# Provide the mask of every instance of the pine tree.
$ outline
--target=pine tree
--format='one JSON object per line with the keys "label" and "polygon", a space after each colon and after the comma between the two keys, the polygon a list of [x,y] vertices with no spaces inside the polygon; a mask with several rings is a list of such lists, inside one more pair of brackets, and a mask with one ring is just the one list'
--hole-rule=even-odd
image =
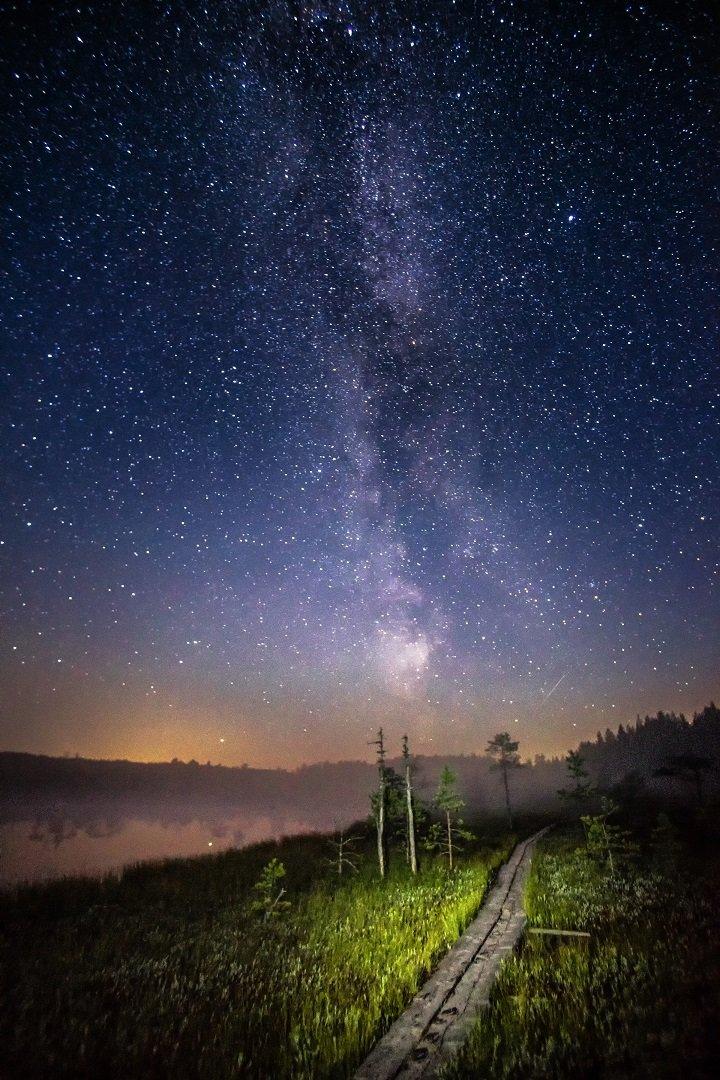
{"label": "pine tree", "polygon": [[569,750],[566,755],[565,760],[573,787],[558,789],[558,795],[572,806],[573,802],[577,808],[583,807],[594,790],[589,782],[589,774],[585,767],[585,760],[578,750]]}
{"label": "pine tree", "polygon": [[514,829],[514,823],[510,797],[508,774],[510,770],[521,767],[518,752],[519,743],[511,738],[508,732],[498,733],[488,744],[487,751],[495,760],[494,768],[502,772],[507,813],[510,829]]}
{"label": "pine tree", "polygon": [[446,765],[441,774],[437,791],[433,803],[444,816],[444,824],[434,823],[430,830],[426,845],[430,850],[438,849],[447,857],[449,869],[452,870],[454,865],[454,857],[459,845],[457,841],[461,839],[470,840],[474,838],[471,832],[465,829],[458,815],[465,804],[456,789],[457,775]]}
{"label": "pine tree", "polygon": [[264,868],[259,879],[253,887],[258,896],[251,903],[250,907],[252,911],[262,916],[263,922],[268,922],[279,914],[290,907],[290,903],[283,899],[286,889],[280,886],[280,882],[286,873],[284,864],[274,857]]}

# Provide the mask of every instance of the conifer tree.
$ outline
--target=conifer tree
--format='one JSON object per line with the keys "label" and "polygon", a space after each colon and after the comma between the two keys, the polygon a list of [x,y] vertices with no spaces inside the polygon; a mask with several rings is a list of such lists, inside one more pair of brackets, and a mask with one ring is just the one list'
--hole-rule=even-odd
{"label": "conifer tree", "polygon": [[570,804],[574,803],[577,809],[585,805],[593,790],[589,782],[589,774],[585,766],[585,760],[578,750],[569,750],[566,755],[565,761],[572,783],[572,787],[558,789],[558,795]]}
{"label": "conifer tree", "polygon": [[487,751],[495,760],[494,768],[499,770],[502,774],[504,787],[506,806],[510,829],[514,829],[514,822],[511,804],[508,776],[509,771],[520,767],[520,763],[518,751],[519,743],[511,738],[508,732],[500,732],[488,743]]}
{"label": "conifer tree", "polygon": [[264,867],[260,877],[253,887],[258,897],[251,902],[250,909],[261,916],[264,922],[268,922],[290,907],[290,903],[283,899],[286,891],[280,884],[286,873],[284,864],[274,857]]}
{"label": "conifer tree", "polygon": [[437,791],[433,803],[445,818],[444,824],[435,823],[430,830],[426,845],[430,849],[437,848],[447,857],[449,869],[453,870],[455,853],[458,847],[457,839],[473,840],[473,835],[463,827],[463,823],[458,816],[461,809],[465,805],[456,788],[457,775],[446,765],[441,774]]}

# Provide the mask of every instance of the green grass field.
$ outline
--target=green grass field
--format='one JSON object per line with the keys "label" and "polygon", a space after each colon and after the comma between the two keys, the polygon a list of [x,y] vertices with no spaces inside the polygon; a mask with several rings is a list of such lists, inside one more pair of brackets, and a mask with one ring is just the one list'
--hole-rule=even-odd
{"label": "green grass field", "polygon": [[[498,835],[469,849],[452,876],[438,859],[425,859],[420,875],[413,880],[399,855],[386,882],[378,881],[369,837],[359,875],[337,879],[326,866],[327,841],[317,836],[294,838],[241,851],[130,869],[119,879],[71,879],[0,896],[0,948],[2,1068],[8,1077],[187,1077],[220,1078],[233,1076],[315,1078],[347,1076],[406,1004],[436,961],[460,934],[478,908],[493,872],[513,848],[513,837]],[[290,910],[266,924],[249,910],[253,884],[273,856],[284,862]]]}
{"label": "green grass field", "polygon": [[530,925],[590,931],[589,940],[527,935],[520,952],[504,964],[493,991],[490,1007],[478,1022],[461,1056],[446,1073],[449,1080],[531,1078],[683,1078],[688,1080],[719,1075],[720,967],[720,922],[718,912],[720,861],[715,847],[651,850],[648,844],[614,876],[586,859],[580,837],[566,834],[549,838],[535,858],[525,896]]}
{"label": "green grass field", "polygon": [[[412,879],[399,852],[386,882],[378,881],[371,835],[363,837],[361,872],[338,879],[327,865],[328,838],[308,835],[202,858],[142,865],[105,880],[71,879],[0,895],[0,1076],[22,1077],[323,1078],[349,1076],[477,911],[495,869],[508,855],[516,838],[496,832],[469,847],[452,875],[439,858],[425,858],[420,875]],[[715,845],[646,836],[613,874],[587,854],[580,831],[557,830],[536,855],[526,891],[526,908],[534,926],[590,931],[590,940],[527,936],[519,953],[503,964],[488,1010],[477,1024],[464,1051],[446,1074],[453,1080],[476,1078],[693,1078],[717,1075],[720,1008],[720,921],[717,910],[720,863]],[[288,910],[266,922],[251,910],[255,883],[272,857],[285,864]]]}

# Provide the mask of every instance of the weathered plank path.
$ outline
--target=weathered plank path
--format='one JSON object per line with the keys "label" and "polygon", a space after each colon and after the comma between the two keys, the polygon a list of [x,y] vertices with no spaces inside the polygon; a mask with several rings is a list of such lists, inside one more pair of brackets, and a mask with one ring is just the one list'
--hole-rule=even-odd
{"label": "weathered plank path", "polygon": [[523,931],[526,920],[522,905],[523,891],[534,845],[548,830],[544,829],[518,845],[501,869],[476,918],[447,954],[404,1012],[375,1046],[355,1075],[355,1080],[415,1080],[420,1077],[431,1080],[454,1055],[465,1040],[476,1014],[487,1005],[490,990],[504,956],[514,949]]}

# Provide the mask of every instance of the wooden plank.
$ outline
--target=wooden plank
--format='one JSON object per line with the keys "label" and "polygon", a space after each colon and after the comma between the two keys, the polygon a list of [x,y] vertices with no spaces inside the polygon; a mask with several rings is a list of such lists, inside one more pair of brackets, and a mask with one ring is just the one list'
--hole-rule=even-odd
{"label": "wooden plank", "polygon": [[373,1049],[355,1074],[355,1080],[416,1080],[430,1080],[450,1058],[464,1039],[477,1011],[486,1004],[491,987],[503,958],[521,936],[525,923],[522,907],[522,894],[533,845],[548,829],[544,829],[527,840],[518,844],[502,868],[475,920],[448,953],[405,1011]]}
{"label": "wooden plank", "polygon": [[539,935],[558,936],[568,936],[589,938],[591,936],[589,932],[578,931],[574,930],[557,929],[547,928],[529,928],[526,933]]}

